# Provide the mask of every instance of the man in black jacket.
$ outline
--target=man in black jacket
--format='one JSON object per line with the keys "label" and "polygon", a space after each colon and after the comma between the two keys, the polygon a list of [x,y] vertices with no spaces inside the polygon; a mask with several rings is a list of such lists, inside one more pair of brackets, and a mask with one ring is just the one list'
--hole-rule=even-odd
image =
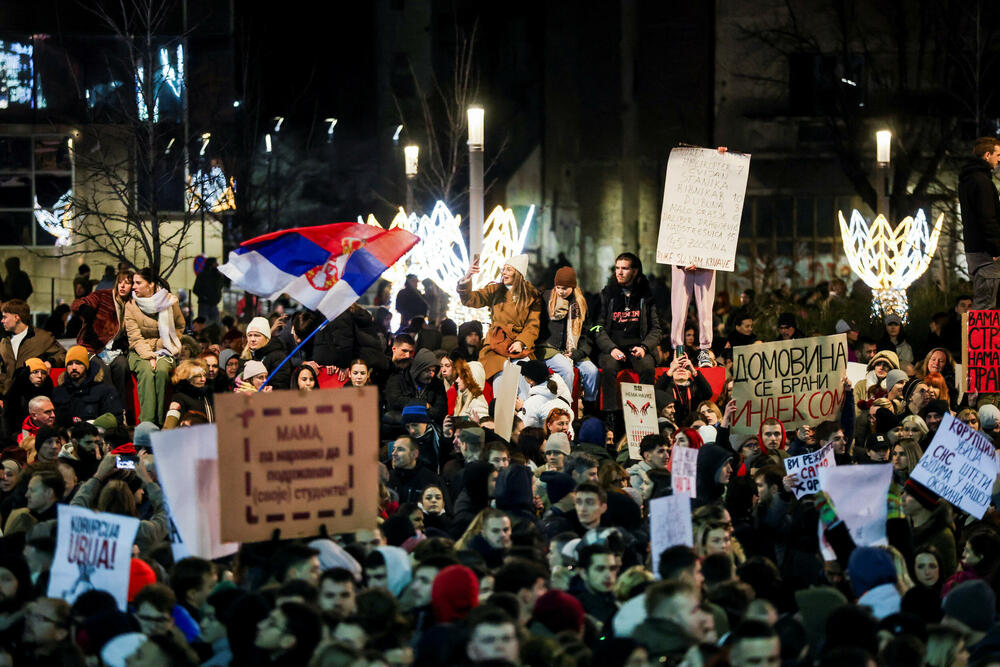
{"label": "man in black jacket", "polygon": [[958,191],[963,221],[963,236],[969,271],[973,281],[973,309],[988,309],[996,307],[997,291],[1000,280],[1000,226],[1000,198],[991,176],[1000,162],[1000,141],[995,137],[984,137],[976,140],[973,149],[974,159],[964,166],[960,174]]}
{"label": "man in black jacket", "polygon": [[390,377],[385,386],[385,397],[388,410],[383,416],[383,424],[393,425],[401,424],[403,407],[412,402],[419,401],[427,405],[427,411],[433,423],[440,424],[447,413],[447,395],[443,384],[437,376],[440,363],[434,354],[428,350],[424,349],[417,352],[408,368],[397,373]]}
{"label": "man in black jacket", "polygon": [[631,253],[622,253],[615,261],[615,275],[602,290],[600,313],[591,331],[600,350],[599,363],[602,373],[603,409],[611,411],[618,410],[617,375],[620,370],[630,368],[638,373],[640,384],[654,384],[655,360],[652,352],[661,340],[661,329],[659,315],[639,258]]}

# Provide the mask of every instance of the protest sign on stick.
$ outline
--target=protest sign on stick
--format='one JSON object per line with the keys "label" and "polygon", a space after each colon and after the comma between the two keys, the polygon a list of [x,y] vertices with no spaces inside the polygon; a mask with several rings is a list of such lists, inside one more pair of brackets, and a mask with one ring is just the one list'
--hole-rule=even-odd
{"label": "protest sign on stick", "polygon": [[716,149],[682,146],[671,150],[667,165],[656,257],[658,263],[726,271],[734,271],[737,244],[750,165],[750,154],[733,152],[720,154]]}
{"label": "protest sign on stick", "polygon": [[519,364],[514,364],[507,361],[504,365],[503,372],[499,380],[494,386],[495,403],[494,414],[494,421],[495,433],[508,442],[512,431],[515,406],[522,369]]}
{"label": "protest sign on stick", "polygon": [[376,387],[245,394],[223,394],[216,396],[218,423],[218,465],[222,540],[248,542],[271,539],[277,529],[282,539],[317,535],[322,524],[330,534],[375,528],[378,493],[378,425],[380,420]]}
{"label": "protest sign on stick", "polygon": [[121,515],[94,511],[83,507],[59,504],[57,511],[57,537],[47,593],[49,597],[60,598],[71,604],[83,593],[92,590],[102,590],[112,594],[122,612],[127,609],[132,549],[139,526],[139,519]]}
{"label": "protest sign on stick", "polygon": [[979,519],[983,517],[990,504],[994,485],[998,472],[998,458],[992,442],[980,432],[971,428],[950,414],[945,414],[933,439],[910,476],[914,480],[922,484],[945,500]]}
{"label": "protest sign on stick", "polygon": [[[963,322],[963,366],[967,380],[968,391],[982,393],[993,393],[1000,392],[1000,310],[971,310],[962,316]],[[960,382],[960,386],[965,388],[966,382]]]}
{"label": "protest sign on stick", "polygon": [[797,339],[734,347],[733,374],[734,378],[733,397],[738,405],[732,429],[737,433],[757,433],[763,421],[769,418],[777,418],[789,433],[804,424],[815,424],[839,419],[846,391],[843,385],[847,367],[847,343],[845,334]]}
{"label": "protest sign on stick", "polygon": [[647,435],[658,433],[658,419],[654,389],[653,385],[623,383],[620,385],[622,398],[621,402],[624,416],[630,459],[641,460],[639,447],[642,439]]}
{"label": "protest sign on stick", "polygon": [[696,487],[697,449],[675,445],[671,452],[671,476],[673,494],[687,493],[691,498],[696,498]]}
{"label": "protest sign on stick", "polygon": [[691,497],[686,494],[675,494],[651,500],[649,505],[650,517],[650,546],[654,564],[658,563],[660,554],[669,547],[677,545],[693,546],[693,530],[691,518]]}
{"label": "protest sign on stick", "polygon": [[157,468],[157,474],[166,499],[177,535],[171,535],[175,560],[186,554],[212,560],[236,553],[240,545],[235,542],[221,542],[221,531],[217,433],[217,424],[207,424],[155,432],[150,435]]}
{"label": "protest sign on stick", "polygon": [[[887,500],[893,469],[892,464],[873,464],[867,465],[819,467],[820,489],[827,493],[839,518],[843,521],[857,546],[878,546],[887,544],[885,523],[888,515]],[[835,559],[830,551],[823,551],[827,560]],[[822,536],[822,524],[820,524],[820,533]]]}
{"label": "protest sign on stick", "polygon": [[833,447],[833,443],[829,443],[817,451],[798,456],[788,458],[784,460],[785,470],[788,475],[793,475],[797,477],[797,482],[793,489],[796,499],[801,498],[806,495],[815,494],[820,490],[819,477],[819,468],[824,467],[835,466],[835,461]]}

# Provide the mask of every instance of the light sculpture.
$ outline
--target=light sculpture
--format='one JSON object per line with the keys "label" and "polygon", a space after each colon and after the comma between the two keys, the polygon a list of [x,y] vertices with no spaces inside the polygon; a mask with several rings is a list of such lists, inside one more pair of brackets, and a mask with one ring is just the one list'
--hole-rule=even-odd
{"label": "light sculpture", "polygon": [[56,238],[55,245],[61,247],[70,245],[72,234],[72,220],[73,216],[71,208],[72,190],[69,190],[58,198],[51,211],[41,207],[36,196],[34,200],[34,216],[37,223],[47,232]]}
{"label": "light sculpture", "polygon": [[902,220],[894,230],[883,215],[879,214],[870,226],[858,210],[852,211],[850,223],[845,220],[842,212],[838,211],[843,244],[848,261],[852,269],[874,292],[873,317],[896,314],[906,322],[908,303],[906,289],[926,271],[937,247],[944,216],[940,214],[931,229],[922,209]]}
{"label": "light sculpture", "polygon": [[[384,273],[383,278],[391,283],[391,302],[389,307],[393,312],[393,327],[398,328],[398,316],[394,308],[396,294],[403,287],[406,275],[413,274],[421,281],[429,279],[450,298],[448,317],[458,322],[476,319],[485,323],[489,321],[488,309],[472,309],[462,306],[456,290],[457,283],[466,273],[471,262],[461,227],[461,216],[452,214],[444,202],[438,201],[429,215],[417,216],[400,208],[388,229],[399,227],[418,235],[421,240],[412,250]],[[480,272],[473,278],[473,288],[478,289],[490,283],[499,281],[502,268],[509,258],[522,252],[535,208],[532,204],[520,227],[511,209],[496,206],[484,223],[485,234],[480,262]],[[372,214],[365,220],[358,216],[358,221],[377,226],[381,226]]]}
{"label": "light sculpture", "polygon": [[[177,45],[176,50],[176,66],[171,62],[169,48],[160,48],[158,53],[160,64],[159,68],[151,68],[153,104],[153,123],[159,122],[159,97],[162,90],[161,85],[165,85],[177,100],[182,99],[184,88],[184,57],[182,45]],[[146,72],[144,65],[139,65],[136,69],[136,98],[139,121],[148,121],[148,111],[145,104],[144,87]]]}
{"label": "light sculpture", "polygon": [[212,213],[235,210],[236,206],[235,193],[235,180],[231,178],[227,179],[222,169],[214,163],[204,171],[200,169],[194,172],[189,178],[189,182],[185,192],[188,209],[191,213],[199,210],[203,206]]}

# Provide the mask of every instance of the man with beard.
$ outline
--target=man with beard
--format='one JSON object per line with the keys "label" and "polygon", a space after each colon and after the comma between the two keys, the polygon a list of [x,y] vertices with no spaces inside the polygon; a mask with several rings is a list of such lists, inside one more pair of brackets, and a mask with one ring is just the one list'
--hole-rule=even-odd
{"label": "man with beard", "polygon": [[91,421],[103,415],[110,415],[120,424],[123,417],[124,409],[113,387],[102,382],[104,369],[91,362],[88,352],[83,346],[77,345],[70,348],[66,357],[66,371],[59,379],[59,383],[53,392],[53,402],[56,408],[56,423],[66,426],[78,421]]}
{"label": "man with beard", "polygon": [[585,611],[599,621],[601,625],[611,620],[618,608],[614,592],[620,563],[619,558],[608,546],[601,544],[593,544],[580,549],[578,557],[578,575],[571,580],[568,592],[579,600]]}
{"label": "man with beard", "polygon": [[600,311],[591,332],[600,351],[599,364],[602,371],[602,385],[603,409],[612,412],[619,411],[617,392],[617,374],[624,369],[631,369],[638,374],[640,384],[654,384],[655,360],[652,352],[660,342],[661,336],[660,318],[639,258],[632,253],[622,253],[615,261],[614,276],[602,290]]}

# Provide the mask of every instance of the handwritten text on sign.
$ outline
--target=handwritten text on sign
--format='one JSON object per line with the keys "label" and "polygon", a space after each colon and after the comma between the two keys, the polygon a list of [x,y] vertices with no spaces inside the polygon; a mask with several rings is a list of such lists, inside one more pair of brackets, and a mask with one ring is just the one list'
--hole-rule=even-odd
{"label": "handwritten text on sign", "polygon": [[309,392],[281,392],[246,394],[224,394],[217,397],[219,481],[222,540],[248,542],[270,539],[277,528],[284,539],[316,535],[323,524],[331,534],[374,527],[377,502],[378,405],[376,389],[366,387],[318,390]]}
{"label": "handwritten text on sign", "polygon": [[630,458],[637,460],[641,460],[640,447],[641,440],[647,435],[658,433],[658,417],[656,407],[654,385],[628,384],[623,383],[621,387],[622,401]]}
{"label": "handwritten text on sign", "polygon": [[787,474],[797,476],[796,484],[793,490],[797,499],[807,495],[816,493],[820,490],[819,475],[819,468],[833,466],[835,462],[833,447],[833,443],[829,443],[818,451],[785,459],[784,463]]}
{"label": "handwritten text on sign", "polygon": [[720,154],[717,150],[692,147],[678,147],[671,150],[667,166],[656,258],[658,263],[728,271],[733,271],[750,163],[750,154],[730,153]]}
{"label": "handwritten text on sign", "polygon": [[737,411],[733,429],[739,433],[757,433],[762,422],[769,418],[777,418],[789,432],[804,424],[814,424],[839,419],[845,394],[843,383],[847,367],[847,345],[845,333],[832,336],[815,337],[736,347],[734,351],[734,381],[733,396],[737,403]]}
{"label": "handwritten text on sign", "polygon": [[939,495],[950,503],[981,519],[990,504],[993,486],[997,477],[998,467],[997,455],[992,442],[978,431],[972,429],[951,415],[946,413],[935,435],[910,477]]}
{"label": "handwritten text on sign", "polygon": [[694,498],[696,497],[696,474],[698,450],[688,447],[674,446],[672,450],[671,473],[672,489],[674,494],[685,493]]}
{"label": "handwritten text on sign", "polygon": [[968,311],[968,338],[967,375],[970,383],[969,390],[974,392],[987,393],[1000,392],[1000,310]]}

